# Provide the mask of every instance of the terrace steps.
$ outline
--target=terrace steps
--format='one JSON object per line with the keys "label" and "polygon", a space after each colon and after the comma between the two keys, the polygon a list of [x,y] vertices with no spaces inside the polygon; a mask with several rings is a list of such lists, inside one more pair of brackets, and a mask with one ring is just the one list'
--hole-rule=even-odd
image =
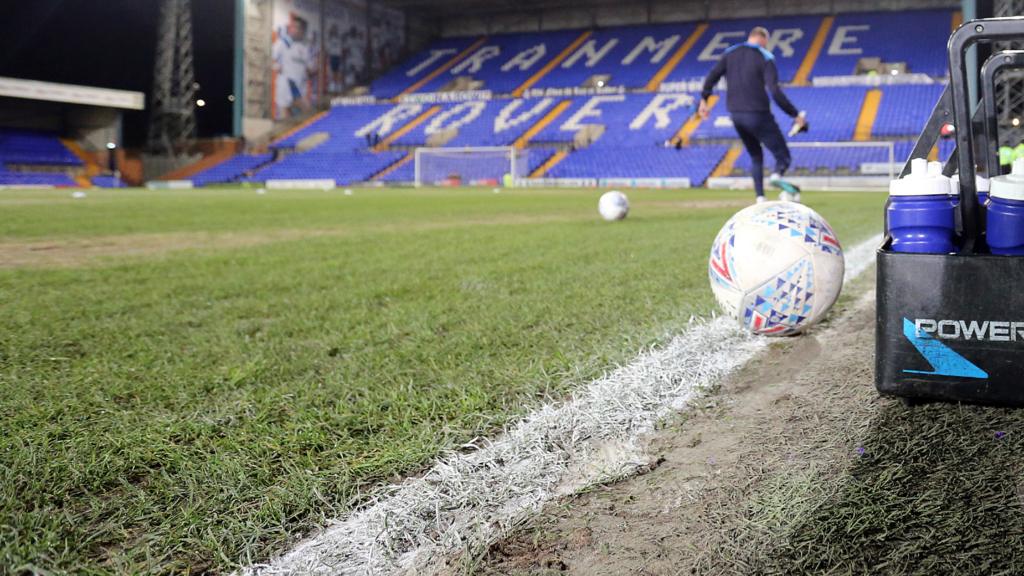
{"label": "terrace steps", "polygon": [[370,178],[371,181],[380,181],[389,174],[397,169],[413,160],[415,152],[410,150],[406,155],[381,170]]}
{"label": "terrace steps", "polygon": [[568,150],[558,150],[547,159],[530,174],[529,178],[542,178],[546,173],[568,157],[570,153]]}
{"label": "terrace steps", "polygon": [[530,141],[540,133],[572,105],[572,100],[563,100],[550,110],[514,142],[513,146],[519,150],[523,149],[528,145]]}
{"label": "terrace steps", "polygon": [[882,99],[882,91],[878,89],[872,89],[867,92],[864,99],[858,119],[854,135],[854,141],[867,141],[871,140],[873,127],[875,122]]}
{"label": "terrace steps", "polygon": [[483,46],[487,40],[486,36],[480,38],[475,42],[415,83],[404,89],[398,96],[410,94],[415,92],[445,72],[449,70]]}
{"label": "terrace steps", "polygon": [[711,175],[713,177],[723,177],[731,175],[736,162],[742,153],[743,149],[740,144],[733,144],[726,153]]}

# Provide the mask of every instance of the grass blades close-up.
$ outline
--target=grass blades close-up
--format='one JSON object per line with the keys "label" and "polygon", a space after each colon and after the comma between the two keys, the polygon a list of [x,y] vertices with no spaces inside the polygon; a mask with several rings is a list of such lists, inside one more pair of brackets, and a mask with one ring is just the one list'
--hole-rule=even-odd
{"label": "grass blades close-up", "polygon": [[[359,503],[369,489],[420,471],[443,450],[501,430],[508,421],[571,390],[714,311],[706,272],[708,248],[723,222],[753,199],[749,191],[630,191],[631,213],[623,223],[603,223],[596,213],[598,190],[502,190],[487,189],[448,190],[267,191],[228,189],[184,191],[90,191],[86,199],[72,199],[67,191],[0,191],[0,444],[0,566],[58,574],[224,572],[265,558]],[[872,193],[808,193],[803,200],[827,218],[847,247],[878,232],[885,195]]]}

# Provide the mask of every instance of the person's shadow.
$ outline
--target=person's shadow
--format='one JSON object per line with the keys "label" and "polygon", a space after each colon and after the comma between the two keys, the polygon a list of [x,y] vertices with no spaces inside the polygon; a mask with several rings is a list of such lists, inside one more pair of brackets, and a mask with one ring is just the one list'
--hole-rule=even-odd
{"label": "person's shadow", "polygon": [[908,408],[897,400],[886,400],[862,445],[855,448],[854,462],[832,493],[804,519],[794,524],[776,559],[789,573],[894,574],[1024,574],[1024,410],[935,403]]}

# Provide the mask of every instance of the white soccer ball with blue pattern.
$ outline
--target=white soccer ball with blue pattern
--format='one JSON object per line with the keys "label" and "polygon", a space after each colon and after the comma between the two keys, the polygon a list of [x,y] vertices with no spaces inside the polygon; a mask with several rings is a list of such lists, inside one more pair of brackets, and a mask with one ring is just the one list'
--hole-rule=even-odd
{"label": "white soccer ball with blue pattern", "polygon": [[843,283],[845,264],[841,245],[827,221],[805,205],[789,202],[766,202],[748,207],[735,214],[720,231],[712,246],[709,264],[709,275],[712,289],[722,310],[752,332],[762,335],[783,336],[798,334],[822,319],[837,300]]}
{"label": "white soccer ball with blue pattern", "polygon": [[605,221],[616,221],[624,219],[628,215],[629,209],[629,204],[628,199],[625,194],[615,190],[604,193],[600,198],[598,208],[600,214]]}

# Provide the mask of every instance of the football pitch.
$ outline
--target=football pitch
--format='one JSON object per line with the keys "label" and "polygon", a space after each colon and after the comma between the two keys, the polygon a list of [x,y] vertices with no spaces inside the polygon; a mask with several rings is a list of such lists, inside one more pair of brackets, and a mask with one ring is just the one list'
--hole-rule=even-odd
{"label": "football pitch", "polygon": [[[267,557],[362,502],[375,487],[421,471],[443,450],[492,434],[534,407],[563,399],[569,391],[681,331],[693,317],[708,317],[714,308],[706,273],[708,247],[724,221],[753,199],[746,191],[628,191],[632,210],[626,221],[606,224],[596,215],[599,190],[357,189],[352,192],[235,189],[91,191],[81,200],[64,191],[0,191],[0,454],[0,566],[74,573],[223,572]],[[807,192],[803,200],[828,219],[844,245],[849,246],[880,232],[884,194]]]}

